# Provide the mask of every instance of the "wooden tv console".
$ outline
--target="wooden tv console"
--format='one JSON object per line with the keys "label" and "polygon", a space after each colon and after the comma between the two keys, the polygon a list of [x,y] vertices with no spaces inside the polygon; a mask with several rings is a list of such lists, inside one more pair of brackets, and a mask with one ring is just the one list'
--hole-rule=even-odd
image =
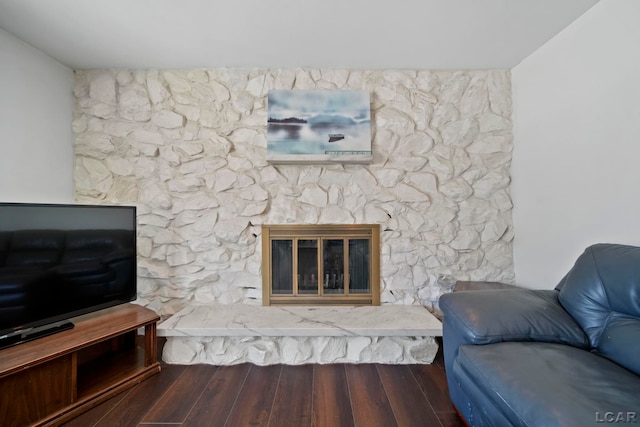
{"label": "wooden tv console", "polygon": [[[160,316],[148,309],[134,304],[124,304],[71,319],[75,328],[1,350],[0,351],[0,418],[3,426],[22,426],[26,425],[53,426],[61,424],[160,371],[160,365],[157,359],[156,326]],[[138,328],[144,328],[144,336],[138,336]]]}

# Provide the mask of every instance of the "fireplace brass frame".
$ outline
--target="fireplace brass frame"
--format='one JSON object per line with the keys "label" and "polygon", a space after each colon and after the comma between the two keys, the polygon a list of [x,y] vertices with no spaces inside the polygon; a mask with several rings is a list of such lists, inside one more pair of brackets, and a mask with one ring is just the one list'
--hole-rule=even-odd
{"label": "fireplace brass frame", "polygon": [[[262,271],[263,293],[262,304],[266,306],[275,305],[380,305],[380,226],[376,224],[319,224],[313,225],[288,224],[284,225],[262,225]],[[321,286],[318,295],[298,294],[295,273],[293,278],[294,284],[292,294],[272,294],[271,249],[271,240],[296,239],[317,239],[321,242],[323,238],[351,238],[368,239],[370,243],[370,293],[358,293],[350,294],[347,285],[343,294],[323,294]],[[318,248],[318,266],[321,270],[321,249]],[[293,252],[294,264],[297,260],[295,251]]]}

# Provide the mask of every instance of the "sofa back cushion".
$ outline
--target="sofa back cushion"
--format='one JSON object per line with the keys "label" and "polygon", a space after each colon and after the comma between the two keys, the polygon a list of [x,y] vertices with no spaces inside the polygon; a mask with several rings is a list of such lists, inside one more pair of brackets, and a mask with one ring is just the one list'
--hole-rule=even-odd
{"label": "sofa back cushion", "polygon": [[560,303],[574,318],[587,334],[592,348],[602,355],[640,375],[640,361],[638,357],[640,353],[640,247],[610,244],[599,244],[588,247],[578,259],[574,266],[558,285]]}

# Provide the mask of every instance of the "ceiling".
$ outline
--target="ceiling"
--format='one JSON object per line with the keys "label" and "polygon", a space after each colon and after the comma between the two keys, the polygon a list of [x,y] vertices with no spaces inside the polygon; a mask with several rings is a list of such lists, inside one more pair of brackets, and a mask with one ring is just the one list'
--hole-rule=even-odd
{"label": "ceiling", "polygon": [[226,0],[0,0],[0,27],[73,69],[110,68],[157,69],[181,69],[207,67],[257,67],[280,68],[307,67],[366,69],[463,69],[512,68],[594,5],[597,0]]}

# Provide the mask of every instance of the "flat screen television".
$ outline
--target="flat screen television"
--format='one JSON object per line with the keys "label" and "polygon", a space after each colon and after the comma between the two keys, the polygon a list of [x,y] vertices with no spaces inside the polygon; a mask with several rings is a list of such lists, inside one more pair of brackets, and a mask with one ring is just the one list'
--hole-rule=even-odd
{"label": "flat screen television", "polygon": [[137,294],[136,271],[136,207],[130,206],[6,203],[0,203],[0,349],[74,327],[70,318],[135,300]]}

